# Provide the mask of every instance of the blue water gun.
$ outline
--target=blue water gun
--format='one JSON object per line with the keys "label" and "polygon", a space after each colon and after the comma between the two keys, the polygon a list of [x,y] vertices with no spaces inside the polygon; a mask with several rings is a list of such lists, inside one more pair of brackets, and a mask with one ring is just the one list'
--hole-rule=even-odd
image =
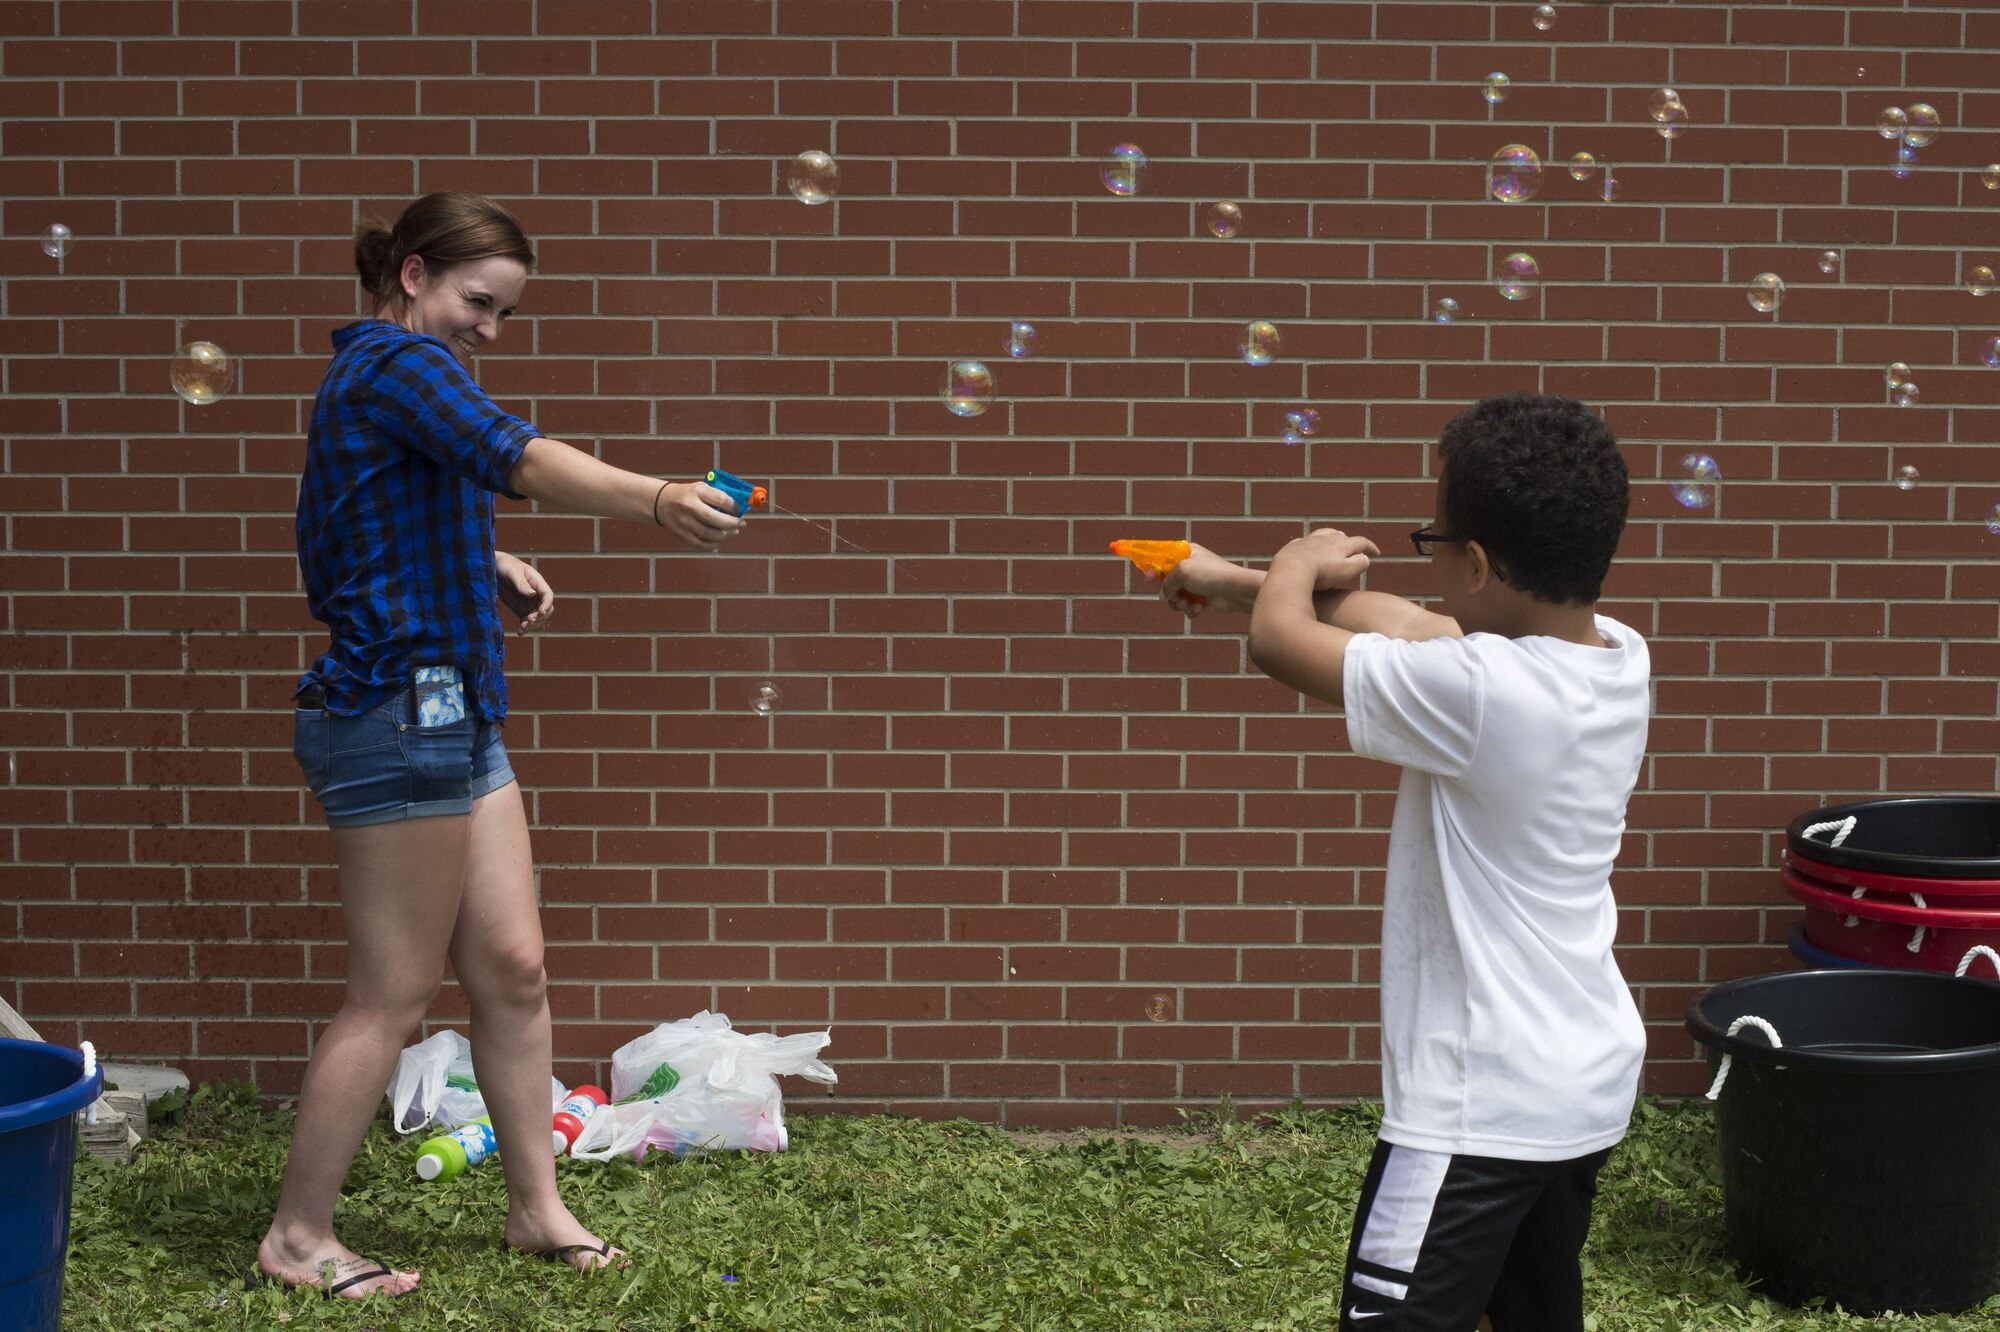
{"label": "blue water gun", "polygon": [[746,517],[750,509],[765,506],[768,500],[768,492],[765,487],[752,485],[726,471],[715,469],[707,472],[705,479],[706,483],[722,491],[735,501],[738,515]]}

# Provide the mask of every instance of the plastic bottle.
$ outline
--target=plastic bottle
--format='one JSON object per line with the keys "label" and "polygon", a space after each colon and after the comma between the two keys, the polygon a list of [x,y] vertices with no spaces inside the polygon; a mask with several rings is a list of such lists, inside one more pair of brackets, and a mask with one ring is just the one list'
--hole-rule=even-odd
{"label": "plastic bottle", "polygon": [[428,1181],[453,1179],[497,1153],[497,1141],[489,1118],[482,1116],[463,1125],[452,1132],[429,1140],[420,1148],[416,1163],[416,1172],[421,1179]]}
{"label": "plastic bottle", "polygon": [[554,1153],[559,1157],[567,1152],[581,1134],[587,1122],[598,1109],[608,1103],[609,1098],[603,1090],[588,1084],[575,1087],[554,1113],[552,1123],[552,1137]]}

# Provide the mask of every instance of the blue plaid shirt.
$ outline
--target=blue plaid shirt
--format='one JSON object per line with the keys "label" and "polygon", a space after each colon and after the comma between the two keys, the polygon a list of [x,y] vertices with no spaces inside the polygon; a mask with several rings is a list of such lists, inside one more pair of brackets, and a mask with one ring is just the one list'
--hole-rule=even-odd
{"label": "blue plaid shirt", "polygon": [[374,319],[342,327],[331,335],[335,353],[315,400],[296,519],[297,548],[312,615],[331,630],[331,645],[299,681],[299,690],[318,682],[331,712],[350,716],[377,706],[407,687],[419,667],[455,666],[462,672],[468,701],[490,722],[505,716],[504,629],[498,615],[493,493],[516,498],[505,480],[538,430],[495,406],[441,340]]}

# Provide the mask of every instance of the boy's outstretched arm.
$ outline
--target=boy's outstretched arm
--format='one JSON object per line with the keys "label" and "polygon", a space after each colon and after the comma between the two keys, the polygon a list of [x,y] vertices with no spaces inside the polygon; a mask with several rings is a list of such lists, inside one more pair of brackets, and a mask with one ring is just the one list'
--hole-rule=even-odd
{"label": "boy's outstretched arm", "polygon": [[1344,657],[1355,631],[1321,621],[1315,606],[1315,593],[1349,586],[1367,567],[1370,557],[1380,553],[1372,542],[1330,529],[1322,529],[1289,543],[1277,553],[1257,593],[1251,614],[1248,649],[1252,662],[1268,676],[1308,696],[1339,706],[1343,701]]}
{"label": "boy's outstretched arm", "polygon": [[[1315,592],[1313,599],[1316,618],[1324,624],[1353,633],[1373,632],[1412,641],[1462,635],[1456,620],[1427,610],[1404,598],[1378,592],[1333,588]],[[1171,606],[1193,616],[1207,609],[1248,612],[1254,604],[1267,572],[1229,562],[1196,544],[1187,558],[1162,580],[1162,596]],[[1183,592],[1205,598],[1207,603],[1186,601]]]}
{"label": "boy's outstretched arm", "polygon": [[1455,619],[1426,609],[1407,599],[1386,593],[1358,590],[1335,589],[1317,593],[1315,598],[1316,611],[1320,622],[1355,633],[1376,632],[1391,638],[1420,641],[1441,637],[1461,637],[1463,632]]}

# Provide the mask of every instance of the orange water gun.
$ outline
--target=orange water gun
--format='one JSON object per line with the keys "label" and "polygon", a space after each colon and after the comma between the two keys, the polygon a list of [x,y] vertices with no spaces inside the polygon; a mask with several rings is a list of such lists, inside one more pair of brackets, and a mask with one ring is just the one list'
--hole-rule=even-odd
{"label": "orange water gun", "polygon": [[[1141,570],[1156,577],[1163,578],[1191,554],[1191,544],[1185,540],[1146,540],[1120,539],[1111,542],[1109,548],[1112,553],[1128,559]],[[1206,598],[1183,591],[1182,597],[1192,605],[1206,605]]]}

